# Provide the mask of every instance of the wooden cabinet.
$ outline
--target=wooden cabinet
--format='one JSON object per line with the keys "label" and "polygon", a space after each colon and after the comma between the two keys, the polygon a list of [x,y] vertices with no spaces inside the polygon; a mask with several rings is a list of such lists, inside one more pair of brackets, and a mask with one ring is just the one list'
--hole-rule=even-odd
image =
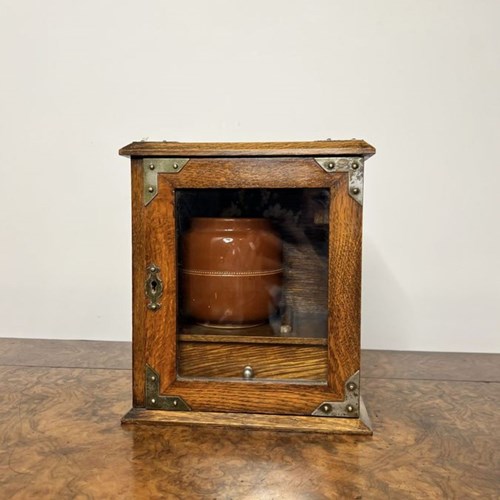
{"label": "wooden cabinet", "polygon": [[[376,151],[362,140],[291,143],[203,143],[137,142],[124,147],[119,154],[131,157],[132,181],[133,286],[133,409],[123,418],[122,423],[169,423],[218,425],[325,432],[372,433],[360,396],[360,315],[362,214],[364,161]],[[192,281],[203,284],[205,294],[187,293],[183,273],[233,277],[231,293],[250,299],[248,282],[240,287],[237,282],[260,271],[243,272],[206,269],[184,271],[184,239],[194,219],[228,220],[260,218],[271,224],[282,246],[282,266],[279,270],[283,280],[273,282],[268,316],[255,324],[238,324],[221,318],[220,324],[206,323],[191,315],[188,300],[198,300],[201,295],[220,299],[216,307],[224,309],[220,302],[224,279]],[[227,232],[228,252],[215,260],[225,266],[240,250],[232,244],[235,234]],[[214,244],[199,244],[204,257],[214,251]],[[242,243],[255,249],[258,263],[258,244],[246,238]],[[233,312],[228,304],[227,317]]]}

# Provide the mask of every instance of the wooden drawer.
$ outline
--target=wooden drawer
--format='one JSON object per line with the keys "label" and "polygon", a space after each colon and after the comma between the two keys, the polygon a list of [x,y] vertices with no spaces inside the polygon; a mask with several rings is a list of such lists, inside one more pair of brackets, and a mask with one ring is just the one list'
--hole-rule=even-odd
{"label": "wooden drawer", "polygon": [[[326,346],[308,345],[277,345],[232,343],[194,342],[178,342],[178,373],[179,377],[254,379],[302,380],[326,383],[327,371],[327,353]],[[246,378],[243,374],[245,367],[251,367],[252,376]]]}

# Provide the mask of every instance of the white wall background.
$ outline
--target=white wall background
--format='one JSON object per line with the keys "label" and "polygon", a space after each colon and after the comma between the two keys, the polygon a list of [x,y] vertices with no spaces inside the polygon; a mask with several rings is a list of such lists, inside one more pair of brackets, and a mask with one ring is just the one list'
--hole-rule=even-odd
{"label": "white wall background", "polygon": [[368,162],[366,176],[363,314],[363,344],[365,348],[500,352],[500,231],[499,227],[500,63],[499,0],[447,0],[321,1],[291,0],[132,1],[0,0],[0,235],[0,336],[52,338],[130,340],[131,326],[129,160],[117,156],[118,148],[134,140],[297,140],[363,137],[378,148],[378,154]]}

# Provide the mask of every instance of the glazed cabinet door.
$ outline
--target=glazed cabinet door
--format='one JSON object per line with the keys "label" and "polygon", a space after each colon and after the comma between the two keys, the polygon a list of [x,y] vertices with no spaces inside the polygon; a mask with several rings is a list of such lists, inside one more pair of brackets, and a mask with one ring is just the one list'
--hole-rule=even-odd
{"label": "glazed cabinet door", "polygon": [[277,157],[271,158],[135,158],[132,163],[133,195],[134,328],[134,404],[145,408],[178,411],[279,414],[357,417],[359,413],[359,339],[360,317],[361,199],[363,159],[358,157],[328,158]]}

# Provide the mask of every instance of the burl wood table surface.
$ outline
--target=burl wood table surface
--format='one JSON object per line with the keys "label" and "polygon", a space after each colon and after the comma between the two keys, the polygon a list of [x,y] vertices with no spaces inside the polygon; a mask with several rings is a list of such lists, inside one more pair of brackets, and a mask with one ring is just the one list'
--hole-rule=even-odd
{"label": "burl wood table surface", "polygon": [[53,499],[80,498],[280,499],[379,498],[500,498],[500,354],[455,354],[365,351],[362,357],[362,387],[374,428],[374,437],[363,437],[179,426],[120,426],[120,417],[130,408],[130,343],[109,342],[26,340],[0,339],[0,499],[49,498]]}

